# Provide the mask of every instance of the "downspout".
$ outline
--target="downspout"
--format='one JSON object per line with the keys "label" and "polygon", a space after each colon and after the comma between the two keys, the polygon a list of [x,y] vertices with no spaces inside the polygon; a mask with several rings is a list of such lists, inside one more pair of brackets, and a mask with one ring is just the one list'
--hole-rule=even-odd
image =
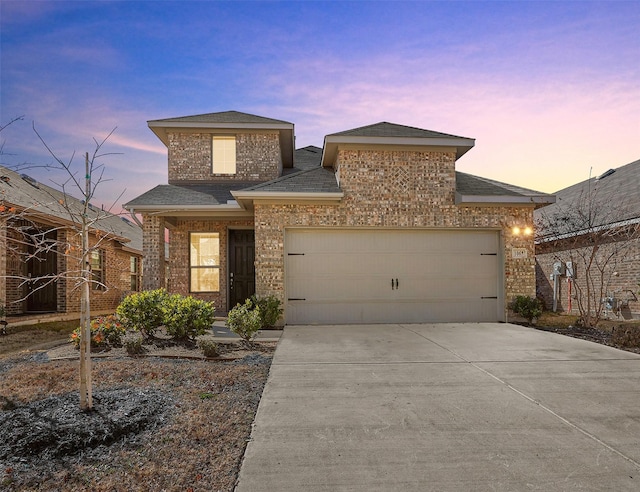
{"label": "downspout", "polygon": [[134,208],[129,210],[130,214],[130,215],[137,225],[141,228],[143,227],[143,225],[140,220],[139,220],[135,214]]}

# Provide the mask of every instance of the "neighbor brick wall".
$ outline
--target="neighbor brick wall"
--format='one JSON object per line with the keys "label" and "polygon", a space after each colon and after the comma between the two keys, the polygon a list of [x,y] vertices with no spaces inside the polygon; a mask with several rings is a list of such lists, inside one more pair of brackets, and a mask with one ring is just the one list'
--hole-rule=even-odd
{"label": "neighbor brick wall", "polygon": [[170,184],[175,184],[181,181],[209,181],[213,180],[244,181],[266,181],[280,177],[282,170],[282,164],[278,132],[265,132],[257,133],[235,133],[236,139],[236,175],[230,175],[212,174],[211,149],[211,144],[213,133],[169,133],[168,156],[168,180]]}
{"label": "neighbor brick wall", "polygon": [[[80,289],[76,288],[78,282],[79,260],[78,256],[81,243],[80,236],[77,232],[66,229],[57,229],[57,270],[60,275],[56,288],[57,296],[57,313],[77,313],[80,309]],[[122,298],[129,291],[130,283],[129,271],[131,253],[122,251],[113,241],[103,239],[100,244],[100,248],[105,250],[105,270],[107,291],[91,291],[91,312],[106,311],[114,311]],[[21,278],[3,279],[6,287],[5,295],[9,314],[13,315],[22,314],[27,311],[27,301],[19,301],[26,293],[26,287],[21,285],[26,274],[26,268],[23,255],[27,248],[21,241],[18,234],[10,228],[7,232],[9,239],[9,247],[7,248],[6,261],[2,261],[7,275]],[[98,240],[95,236],[90,236],[90,242],[92,246],[96,245]]]}
{"label": "neighbor brick wall", "polygon": [[[96,290],[91,288],[90,297],[91,312],[103,312],[108,311],[113,312],[124,297],[130,293],[130,258],[133,254],[120,249],[115,242],[104,239],[100,241],[92,234],[89,239],[90,245],[104,251],[105,264],[104,266],[106,290]],[[80,289],[73,289],[74,284],[72,280],[63,283],[63,288],[58,287],[58,312],[80,312]],[[77,270],[81,266],[77,253],[80,249],[81,242],[78,234],[73,231],[67,231],[65,239],[75,249],[67,256],[59,255],[59,259],[63,262],[63,268],[67,271]]]}
{"label": "neighbor brick wall", "polygon": [[6,306],[6,270],[7,262],[6,239],[6,220],[4,217],[0,217],[0,306]]}
{"label": "neighbor brick wall", "polygon": [[[214,303],[215,309],[218,314],[226,312],[228,303],[228,265],[227,261],[228,245],[228,232],[230,228],[253,228],[254,224],[253,219],[233,220],[201,220],[179,219],[176,226],[170,230],[170,263],[169,267],[170,275],[168,284],[170,292],[185,295],[190,295],[196,298],[209,301]],[[190,261],[189,238],[189,232],[208,232],[219,233],[220,245],[220,293],[191,293],[189,282],[190,275],[189,268]]]}
{"label": "neighbor brick wall", "polygon": [[[338,153],[338,165],[341,187],[344,192],[344,199],[338,206],[293,204],[287,205],[255,204],[256,254],[256,290],[259,295],[275,295],[284,302],[284,235],[286,227],[349,227],[490,229],[499,230],[504,248],[503,254],[505,277],[505,301],[508,302],[517,295],[535,296],[535,267],[533,237],[513,237],[510,230],[514,226],[531,226],[533,222],[533,207],[459,207],[454,204],[455,179],[454,164],[456,155],[452,152],[411,152],[405,151],[347,150]],[[513,248],[524,248],[527,252],[527,258],[512,258]],[[397,167],[405,168],[405,172],[398,172]]]}
{"label": "neighbor brick wall", "polygon": [[[640,244],[640,238],[624,241],[624,251],[617,256],[618,260],[610,265],[609,272],[618,271],[618,276],[611,276],[607,292],[632,297],[627,291],[631,291],[637,299],[640,299]],[[543,299],[548,309],[552,309],[553,301],[553,281],[550,277],[553,270],[553,263],[560,260],[564,262],[580,258],[578,252],[585,249],[573,251],[562,246],[556,247],[550,244],[545,244],[536,246],[536,285],[538,296]],[[563,312],[568,311],[568,286],[566,276],[562,276],[559,283],[558,306],[558,311]],[[622,318],[640,318],[640,300],[631,300],[627,308],[621,310]],[[574,282],[579,283],[585,290],[584,277],[584,266],[580,261],[576,261]],[[595,280],[599,283],[598,269],[594,266],[590,270]],[[578,314],[577,302],[573,300],[571,313]],[[602,248],[603,254],[607,248],[605,244]],[[572,295],[576,294],[575,286],[572,290]]]}

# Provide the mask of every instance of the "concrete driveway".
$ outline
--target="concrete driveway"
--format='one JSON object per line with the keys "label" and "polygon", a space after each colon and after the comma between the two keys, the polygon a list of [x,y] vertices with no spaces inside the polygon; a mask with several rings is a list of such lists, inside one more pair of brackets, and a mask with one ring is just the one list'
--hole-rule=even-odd
{"label": "concrete driveway", "polygon": [[508,324],[454,324],[286,327],[277,349],[241,469],[237,491],[339,491],[598,490],[640,490],[640,356],[593,343]]}

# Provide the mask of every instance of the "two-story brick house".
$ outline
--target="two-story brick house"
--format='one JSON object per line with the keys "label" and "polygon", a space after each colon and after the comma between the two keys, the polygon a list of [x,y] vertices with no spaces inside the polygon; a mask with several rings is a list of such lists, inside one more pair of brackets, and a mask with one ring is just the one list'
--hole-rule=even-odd
{"label": "two-story brick house", "polygon": [[168,148],[169,184],[157,186],[124,206],[143,217],[146,289],[165,285],[164,229],[169,229],[169,290],[214,301],[219,312],[224,312],[253,293],[278,296],[285,307],[284,322],[288,324],[463,321],[500,321],[506,319],[508,301],[517,294],[536,295],[533,235],[533,209],[553,201],[552,196],[455,171],[455,162],[475,145],[472,139],[384,122],[326,136],[323,148],[311,147],[295,150],[294,124],[233,111],[149,121],[149,126]]}

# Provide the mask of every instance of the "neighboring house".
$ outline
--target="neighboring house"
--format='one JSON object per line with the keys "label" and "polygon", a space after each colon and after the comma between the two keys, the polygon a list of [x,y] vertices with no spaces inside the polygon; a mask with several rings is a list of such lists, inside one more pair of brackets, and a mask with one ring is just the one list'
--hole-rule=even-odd
{"label": "neighboring house", "polygon": [[[472,148],[475,140],[386,122],[325,136],[324,149],[311,146],[296,150],[293,123],[233,111],[149,121],[148,126],[168,148],[168,185],[160,185],[129,202],[124,207],[143,216],[145,264],[145,289],[165,286],[164,249],[165,228],[169,235],[169,290],[213,301],[219,313],[225,312],[255,292],[261,296],[273,295],[282,300],[286,324],[470,321],[505,321],[508,301],[516,295],[535,295],[533,209],[553,201],[552,196],[455,171],[455,161]],[[513,234],[514,226],[528,234]]]}
{"label": "neighboring house", "polygon": [[[624,166],[609,170],[600,176],[586,180],[559,191],[555,194],[557,198],[556,203],[535,211],[536,224],[540,224],[536,241],[537,292],[549,309],[554,305],[554,296],[557,311],[577,311],[576,288],[584,289],[584,263],[580,258],[595,236],[600,249],[598,261],[593,261],[591,268],[598,301],[604,303],[606,317],[640,318],[640,305],[639,299],[640,283],[640,159]],[[599,285],[599,268],[603,271],[605,288],[600,299]],[[605,253],[610,256],[615,250],[620,251],[604,266]],[[554,277],[554,263],[557,270]]]}
{"label": "neighboring house", "polygon": [[[5,305],[9,316],[37,313],[56,313],[71,314],[80,312],[80,290],[77,286],[77,274],[79,267],[78,253],[81,249],[81,240],[78,228],[74,226],[71,214],[79,214],[84,203],[67,194],[38,182],[28,176],[0,166],[0,305]],[[120,217],[91,206],[89,213],[92,220],[98,218],[90,233],[92,277],[91,306],[92,313],[113,312],[125,294],[141,289],[142,231],[138,225]],[[39,247],[33,244],[40,241]]]}

